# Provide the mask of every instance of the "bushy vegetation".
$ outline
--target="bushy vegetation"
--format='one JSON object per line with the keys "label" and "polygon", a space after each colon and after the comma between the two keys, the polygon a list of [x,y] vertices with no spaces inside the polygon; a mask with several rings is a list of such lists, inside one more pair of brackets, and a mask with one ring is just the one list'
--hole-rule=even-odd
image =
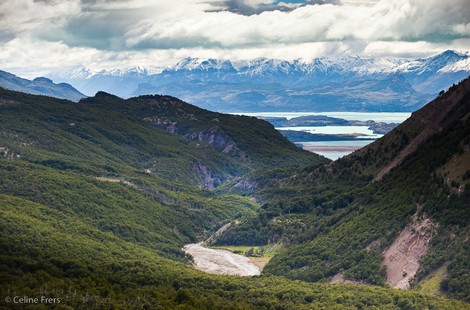
{"label": "bushy vegetation", "polygon": [[255,308],[264,309],[359,308],[420,309],[424,308],[441,309],[464,309],[466,305],[459,302],[417,294],[364,286],[359,286],[312,284],[275,277],[248,278],[213,276],[201,273],[183,264],[161,257],[154,251],[98,229],[60,211],[19,198],[4,195],[0,195],[2,206],[1,228],[1,292],[2,296],[44,296],[61,299],[61,303],[47,308],[100,309],[238,309]]}
{"label": "bushy vegetation", "polygon": [[388,136],[356,154],[327,165],[298,170],[285,178],[275,178],[258,183],[267,185],[259,188],[255,195],[261,205],[259,212],[239,225],[233,227],[218,239],[217,244],[258,245],[281,242],[289,247],[274,257],[264,269],[265,274],[283,275],[289,278],[310,281],[327,281],[340,272],[345,278],[377,285],[385,285],[385,271],[381,264],[383,250],[387,249],[399,233],[411,220],[412,215],[418,211],[431,217],[440,226],[433,240],[429,254],[423,258],[421,267],[414,281],[415,285],[427,275],[444,264],[449,264],[447,277],[442,283],[442,291],[453,297],[469,301],[470,291],[468,284],[470,253],[468,237],[468,224],[470,220],[470,190],[458,191],[456,186],[449,185],[436,172],[440,167],[453,159],[455,155],[468,151],[470,131],[468,94],[457,108],[458,119],[426,143],[379,182],[370,182],[373,174],[378,172],[418,134],[422,126],[412,121],[408,121]]}
{"label": "bushy vegetation", "polygon": [[[299,150],[281,136],[267,123],[247,118],[217,115],[220,128],[248,156],[243,158],[222,151],[212,144],[192,137],[189,133],[208,130],[194,119],[204,124],[215,115],[188,105],[171,97],[147,97],[125,100],[103,93],[76,104],[66,101],[0,90],[0,274],[1,308],[15,306],[3,303],[6,296],[43,296],[61,298],[61,304],[47,306],[58,309],[289,309],[334,308],[409,309],[464,309],[468,304],[447,299],[377,287],[307,283],[269,275],[249,278],[215,276],[204,274],[188,266],[190,260],[181,249],[184,244],[201,240],[225,223],[238,219],[245,223],[234,228],[248,227],[252,231],[260,230],[259,244],[282,240],[293,246],[288,249],[296,260],[286,269],[287,255],[281,252],[267,268],[267,274],[282,274],[295,279],[321,280],[339,270],[345,270],[348,276],[379,284],[383,277],[378,251],[362,252],[362,246],[377,237],[384,224],[373,222],[387,212],[384,223],[404,223],[412,208],[391,213],[393,202],[374,218],[365,201],[381,200],[369,195],[376,190],[386,192],[386,188],[368,186],[367,178],[350,175],[342,181],[324,182],[332,172],[325,168],[316,168],[324,159]],[[175,117],[182,131],[172,135],[144,117]],[[465,252],[463,247],[454,261],[450,263],[448,273],[465,280]],[[467,218],[453,222],[451,208],[437,213],[448,217],[450,225],[460,226]],[[355,216],[374,228],[362,227],[355,236],[350,236],[360,222]],[[316,250],[310,242],[319,244],[317,260],[312,261],[308,251]],[[213,191],[204,189],[208,180],[220,182]],[[455,290],[456,283],[447,282],[447,291]],[[302,243],[307,244],[305,257],[300,256]],[[453,296],[460,297],[466,292],[457,288]],[[466,198],[450,196],[459,204]],[[279,168],[269,167],[273,163],[283,166]],[[236,185],[244,182],[255,186]],[[308,273],[298,271],[305,266]],[[28,305],[40,309],[41,305]]]}

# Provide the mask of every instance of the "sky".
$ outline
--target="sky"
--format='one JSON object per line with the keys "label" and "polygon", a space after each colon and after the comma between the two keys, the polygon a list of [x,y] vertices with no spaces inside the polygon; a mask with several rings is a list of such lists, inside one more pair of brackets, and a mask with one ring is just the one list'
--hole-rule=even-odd
{"label": "sky", "polygon": [[470,5],[467,0],[307,0],[280,1],[261,0],[0,0],[0,69],[27,77],[32,77],[68,69],[80,65],[96,70],[141,66],[168,67],[185,57],[213,58],[237,60],[263,57],[290,60],[299,58],[310,59],[318,57],[343,57],[349,55],[369,57],[427,57],[451,48],[461,52],[470,51]]}

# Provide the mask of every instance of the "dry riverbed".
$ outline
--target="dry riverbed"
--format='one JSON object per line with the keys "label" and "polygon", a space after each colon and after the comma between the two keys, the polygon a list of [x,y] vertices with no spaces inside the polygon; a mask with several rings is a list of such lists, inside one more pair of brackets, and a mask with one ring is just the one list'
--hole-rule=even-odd
{"label": "dry riverbed", "polygon": [[249,258],[241,255],[235,254],[227,250],[213,249],[205,247],[203,242],[195,244],[188,244],[183,247],[184,251],[192,256],[195,264],[195,268],[208,273],[230,275],[248,276],[259,275],[260,273],[260,268],[255,264],[249,261]]}

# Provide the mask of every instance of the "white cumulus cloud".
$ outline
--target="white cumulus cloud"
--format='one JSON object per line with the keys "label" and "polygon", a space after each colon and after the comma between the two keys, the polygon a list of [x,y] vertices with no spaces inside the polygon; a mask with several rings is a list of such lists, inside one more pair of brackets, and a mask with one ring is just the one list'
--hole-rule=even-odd
{"label": "white cumulus cloud", "polygon": [[4,0],[0,2],[0,64],[3,69],[29,67],[41,72],[64,66],[83,64],[98,68],[148,65],[167,66],[186,56],[243,59],[254,57],[271,57],[285,59],[351,54],[380,55],[420,56],[448,49],[470,50],[470,7],[467,0],[334,0],[325,1],[307,0],[302,3],[291,1],[251,0],[155,0]]}

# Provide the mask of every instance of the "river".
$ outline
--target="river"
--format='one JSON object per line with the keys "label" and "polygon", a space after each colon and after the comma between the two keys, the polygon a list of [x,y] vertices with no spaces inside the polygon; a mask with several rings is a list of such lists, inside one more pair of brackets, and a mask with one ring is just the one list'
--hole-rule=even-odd
{"label": "river", "polygon": [[230,275],[249,276],[260,275],[260,270],[258,266],[250,262],[248,257],[238,255],[226,250],[213,249],[204,247],[202,242],[194,244],[188,244],[183,247],[184,251],[192,256],[195,264],[195,268],[205,272],[216,274]]}

